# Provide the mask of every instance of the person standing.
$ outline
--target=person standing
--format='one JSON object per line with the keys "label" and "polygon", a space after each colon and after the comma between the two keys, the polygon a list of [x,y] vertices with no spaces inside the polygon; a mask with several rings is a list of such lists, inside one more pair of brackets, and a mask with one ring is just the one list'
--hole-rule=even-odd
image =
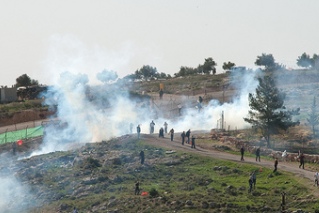
{"label": "person standing", "polygon": [[171,138],[171,141],[173,141],[174,135],[174,129],[172,128],[169,133]]}
{"label": "person standing", "polygon": [[140,153],[140,158],[142,166],[144,163],[145,157],[143,149]]}
{"label": "person standing", "polygon": [[159,131],[159,137],[165,138],[164,137],[164,130],[162,126]]}
{"label": "person standing", "polygon": [[167,131],[168,125],[166,121],[164,123],[164,129],[166,135],[167,133]]}
{"label": "person standing", "polygon": [[300,158],[300,163],[299,168],[301,168],[301,165],[304,170],[304,159],[305,157],[303,153],[301,153]]}
{"label": "person standing", "polygon": [[241,156],[241,161],[244,161],[244,154],[245,150],[243,145],[240,150]]}
{"label": "person standing", "polygon": [[155,124],[153,120],[152,121],[150,124],[150,134],[153,134],[154,132],[154,128]]}
{"label": "person standing", "polygon": [[278,162],[278,158],[276,158],[274,164],[274,171],[272,172],[276,172],[277,170]]}
{"label": "person standing", "polygon": [[195,137],[193,134],[192,136],[191,143],[192,141],[191,148],[197,149],[196,148],[195,141]]}
{"label": "person standing", "polygon": [[140,138],[140,134],[141,130],[140,125],[137,126],[137,130],[138,140]]}
{"label": "person standing", "polygon": [[258,159],[260,163],[260,148],[259,146],[256,150],[256,162]]}
{"label": "person standing", "polygon": [[184,145],[185,139],[185,131],[183,131],[181,135],[182,141],[182,145]]}
{"label": "person standing", "polygon": [[140,185],[138,180],[135,184],[135,195],[139,195],[140,194],[140,190],[139,185]]}
{"label": "person standing", "polygon": [[191,134],[190,129],[186,132],[187,141],[188,145],[190,141],[190,132]]}

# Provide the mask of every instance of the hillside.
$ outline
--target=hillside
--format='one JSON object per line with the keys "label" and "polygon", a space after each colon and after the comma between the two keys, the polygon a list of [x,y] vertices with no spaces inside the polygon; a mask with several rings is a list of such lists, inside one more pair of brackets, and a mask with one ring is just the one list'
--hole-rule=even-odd
{"label": "hillside", "polygon": [[[313,212],[319,208],[319,203],[315,197],[316,193],[312,181],[302,178],[306,176],[312,176],[312,172],[299,170],[295,164],[289,164],[281,162],[277,173],[272,173],[272,162],[263,156],[261,163],[256,163],[253,158],[246,156],[244,162],[239,162],[239,156],[201,148],[200,142],[197,149],[192,149],[188,143],[182,146],[178,140],[171,142],[166,138],[161,139],[154,135],[142,135],[141,141],[137,139],[135,135],[127,135],[107,141],[87,144],[69,151],[51,153],[30,158],[17,160],[27,154],[28,150],[15,156],[7,152],[1,154],[1,167],[3,181],[7,182],[5,190],[20,192],[10,197],[2,197],[2,201],[10,204],[2,207],[0,212],[31,212],[36,213],[71,212],[74,206],[81,212],[209,212],[278,212],[281,208],[281,192],[287,192],[287,203],[285,208],[291,211],[299,209]],[[257,184],[252,193],[248,193],[248,177],[252,171],[257,171]],[[140,195],[134,195],[134,186],[136,181],[140,182]],[[141,165],[139,155],[142,149],[145,153],[145,164]],[[284,172],[293,171],[294,175]],[[141,192],[148,192],[144,197]],[[18,199],[20,205],[15,205]],[[11,178],[14,173],[16,178]]]}

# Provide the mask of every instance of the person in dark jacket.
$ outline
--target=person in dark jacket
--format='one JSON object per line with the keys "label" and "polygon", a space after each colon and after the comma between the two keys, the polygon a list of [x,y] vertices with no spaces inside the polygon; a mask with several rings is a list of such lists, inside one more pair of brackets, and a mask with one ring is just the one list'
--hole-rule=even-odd
{"label": "person in dark jacket", "polygon": [[170,135],[171,141],[173,141],[174,137],[174,129],[172,128],[169,133]]}
{"label": "person in dark jacket", "polygon": [[140,190],[139,186],[140,184],[138,180],[135,184],[135,195],[139,195],[140,194]]}
{"label": "person in dark jacket", "polygon": [[159,131],[159,137],[165,138],[164,137],[164,130],[162,126]]}
{"label": "person in dark jacket", "polygon": [[301,168],[301,165],[304,170],[304,159],[305,157],[303,153],[302,152],[299,158],[300,158],[300,163],[299,168]]}
{"label": "person in dark jacket", "polygon": [[190,133],[191,133],[190,129],[186,132],[185,136],[186,134],[187,140],[188,145],[190,141]]}
{"label": "person in dark jacket", "polygon": [[274,164],[274,171],[272,172],[276,172],[277,170],[278,162],[278,158],[276,158]]}
{"label": "person in dark jacket", "polygon": [[182,141],[182,145],[184,145],[186,135],[185,137],[185,131],[183,131],[181,135]]}
{"label": "person in dark jacket", "polygon": [[195,137],[193,134],[192,137],[191,144],[192,142],[191,147],[192,148],[196,149],[195,141]]}
{"label": "person in dark jacket", "polygon": [[258,159],[260,163],[260,148],[259,146],[256,150],[256,162]]}
{"label": "person in dark jacket", "polygon": [[243,145],[240,150],[241,156],[241,161],[244,161],[244,154],[245,150]]}

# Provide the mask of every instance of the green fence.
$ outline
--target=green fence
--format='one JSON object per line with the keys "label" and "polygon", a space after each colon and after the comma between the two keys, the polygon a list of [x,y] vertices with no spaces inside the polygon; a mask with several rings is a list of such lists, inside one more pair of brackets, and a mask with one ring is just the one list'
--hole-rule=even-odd
{"label": "green fence", "polygon": [[43,128],[42,126],[38,126],[33,128],[28,128],[21,130],[7,132],[0,134],[0,144],[2,144],[16,141],[22,139],[22,140],[35,137],[42,136],[43,134]]}

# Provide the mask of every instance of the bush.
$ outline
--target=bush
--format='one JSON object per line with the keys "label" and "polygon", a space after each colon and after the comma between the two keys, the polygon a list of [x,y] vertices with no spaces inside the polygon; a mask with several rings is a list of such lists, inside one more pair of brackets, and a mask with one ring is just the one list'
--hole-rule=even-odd
{"label": "bush", "polygon": [[150,196],[153,197],[157,197],[159,195],[158,191],[154,188],[152,188],[149,193]]}

